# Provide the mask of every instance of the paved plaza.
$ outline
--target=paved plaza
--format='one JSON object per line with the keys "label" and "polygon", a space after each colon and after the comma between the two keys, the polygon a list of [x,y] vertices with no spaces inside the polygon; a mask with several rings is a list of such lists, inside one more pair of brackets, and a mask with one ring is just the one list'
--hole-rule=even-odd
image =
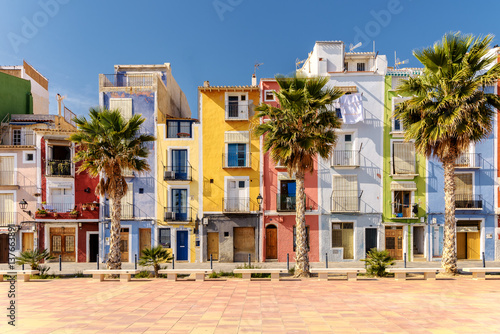
{"label": "paved plaza", "polygon": [[[362,278],[356,282],[340,280],[320,281],[316,279],[272,281],[264,280],[244,281],[240,279],[170,282],[165,279],[134,279],[127,284],[117,281],[93,282],[88,278],[67,278],[16,283],[16,328],[9,326],[4,315],[0,324],[0,333],[240,333],[389,333],[491,333],[500,332],[500,314],[497,310],[500,303],[500,279],[492,278],[482,282],[463,277],[426,281],[417,277],[406,281],[397,281],[391,278],[375,279]],[[1,304],[4,314],[9,301],[7,297],[9,283],[4,282],[0,284]]]}

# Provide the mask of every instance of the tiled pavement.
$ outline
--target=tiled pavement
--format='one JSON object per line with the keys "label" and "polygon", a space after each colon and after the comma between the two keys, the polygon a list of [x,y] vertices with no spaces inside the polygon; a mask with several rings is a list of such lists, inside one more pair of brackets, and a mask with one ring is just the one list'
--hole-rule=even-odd
{"label": "tiled pavement", "polygon": [[[363,279],[353,282],[336,280],[321,282],[314,279],[273,282],[264,280],[247,282],[238,279],[220,280],[168,282],[164,279],[136,280],[123,284],[117,281],[93,282],[87,278],[78,278],[35,281],[17,284],[17,327],[13,329],[9,327],[5,316],[0,317],[0,333],[231,333],[317,333],[491,333],[500,332],[500,288],[500,280],[475,281],[465,277],[431,281],[416,279],[397,281],[391,278],[377,279]],[[0,309],[6,314],[8,282],[2,282],[0,286]]]}

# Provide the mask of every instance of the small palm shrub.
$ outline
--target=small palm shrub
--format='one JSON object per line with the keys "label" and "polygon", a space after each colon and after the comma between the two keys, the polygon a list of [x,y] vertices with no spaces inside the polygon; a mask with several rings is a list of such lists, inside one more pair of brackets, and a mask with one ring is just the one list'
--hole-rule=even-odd
{"label": "small palm shrub", "polygon": [[135,274],[134,278],[147,278],[151,277],[151,275],[150,271],[144,270],[141,271],[137,274]]}
{"label": "small palm shrub", "polygon": [[50,254],[46,248],[40,252],[39,248],[34,250],[30,250],[22,252],[19,257],[16,257],[16,265],[24,265],[29,264],[32,270],[41,270],[40,265],[42,260],[46,260],[55,259]]}
{"label": "small palm shrub", "polygon": [[160,245],[142,250],[142,254],[140,258],[139,264],[142,266],[153,266],[154,272],[154,277],[157,278],[158,276],[158,272],[160,269],[162,263],[166,263],[171,262],[172,256],[167,250]]}
{"label": "small palm shrub", "polygon": [[373,247],[367,254],[367,258],[360,260],[365,262],[367,267],[367,274],[378,277],[383,277],[387,275],[386,269],[390,266],[394,265],[394,258],[392,258],[387,250],[382,250],[380,251]]}

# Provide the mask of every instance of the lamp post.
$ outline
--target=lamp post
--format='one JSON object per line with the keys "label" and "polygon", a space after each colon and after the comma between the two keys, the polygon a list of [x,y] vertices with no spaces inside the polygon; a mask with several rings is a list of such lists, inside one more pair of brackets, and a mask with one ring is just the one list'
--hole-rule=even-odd
{"label": "lamp post", "polygon": [[19,202],[19,206],[22,211],[26,213],[31,217],[31,212],[30,210],[26,210],[28,206],[28,204],[25,200],[24,198],[23,200]]}
{"label": "lamp post", "polygon": [[[261,250],[260,249],[260,233],[261,217],[260,219],[261,211],[261,205],[263,201],[263,198],[260,193],[259,193],[256,199],[259,206],[258,215],[258,250]],[[261,256],[260,251],[259,251],[259,255],[258,260]]]}

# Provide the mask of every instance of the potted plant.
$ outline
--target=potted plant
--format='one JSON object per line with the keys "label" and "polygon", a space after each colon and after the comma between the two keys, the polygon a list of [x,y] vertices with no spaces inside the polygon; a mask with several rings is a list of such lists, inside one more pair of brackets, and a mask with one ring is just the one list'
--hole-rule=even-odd
{"label": "potted plant", "polygon": [[92,203],[91,204],[90,209],[93,211],[97,209],[98,205],[98,203],[94,202]]}
{"label": "potted plant", "polygon": [[75,209],[73,209],[73,210],[69,212],[69,216],[72,218],[76,218],[77,217],[79,212]]}
{"label": "potted plant", "polygon": [[41,208],[36,211],[36,215],[39,217],[43,217],[42,218],[47,216],[47,211],[43,208]]}
{"label": "potted plant", "polygon": [[58,217],[58,213],[56,212],[54,212],[54,218],[57,218]]}
{"label": "potted plant", "polygon": [[82,210],[85,211],[86,211],[87,207],[87,205],[88,204],[84,203],[82,205]]}

